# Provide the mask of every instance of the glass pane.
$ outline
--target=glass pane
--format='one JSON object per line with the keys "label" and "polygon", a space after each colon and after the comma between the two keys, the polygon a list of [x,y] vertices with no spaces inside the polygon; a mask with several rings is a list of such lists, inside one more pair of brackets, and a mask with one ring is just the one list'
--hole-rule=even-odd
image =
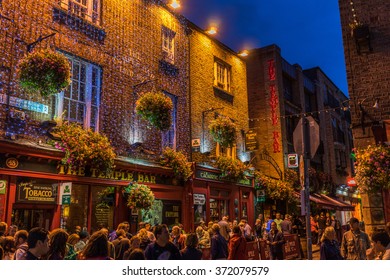
{"label": "glass pane", "polygon": [[77,102],[71,101],[70,100],[70,104],[69,119],[72,120],[76,120],[77,112]]}
{"label": "glass pane", "polygon": [[71,99],[78,100],[79,85],[77,81],[73,81],[72,86],[72,90]]}
{"label": "glass pane", "polygon": [[97,121],[97,107],[92,107],[91,110],[91,122],[90,126],[96,127]]}
{"label": "glass pane", "polygon": [[84,102],[85,102],[85,85],[84,83],[80,83],[80,89],[79,96],[78,100]]}
{"label": "glass pane", "polygon": [[79,67],[80,67],[79,63],[75,61],[73,64],[73,70],[72,79],[75,80],[79,80]]}
{"label": "glass pane", "polygon": [[98,106],[97,95],[97,89],[96,87],[92,87],[91,97],[91,101],[92,105],[94,105]]}
{"label": "glass pane", "polygon": [[97,69],[93,67],[92,70],[92,85],[95,86],[97,85]]}
{"label": "glass pane", "polygon": [[70,98],[70,93],[72,89],[72,85],[71,85],[66,89],[64,91],[64,97],[66,98]]}
{"label": "glass pane", "polygon": [[81,82],[85,82],[86,80],[86,68],[85,64],[82,64],[81,67],[80,80]]}
{"label": "glass pane", "polygon": [[64,115],[66,119],[69,119],[69,99],[64,99],[63,104],[63,112],[67,112]]}
{"label": "glass pane", "polygon": [[78,107],[77,120],[78,122],[82,123],[84,122],[85,110],[85,104],[81,103],[78,103]]}

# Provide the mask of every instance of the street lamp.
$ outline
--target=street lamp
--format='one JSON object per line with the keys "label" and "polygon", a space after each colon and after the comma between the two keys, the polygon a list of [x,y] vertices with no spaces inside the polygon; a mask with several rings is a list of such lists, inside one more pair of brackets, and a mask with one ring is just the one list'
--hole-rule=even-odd
{"label": "street lamp", "polygon": [[212,26],[205,32],[208,33],[210,35],[215,35],[217,32],[217,27],[213,26]]}
{"label": "street lamp", "polygon": [[168,5],[170,6],[174,9],[180,8],[181,7],[180,2],[179,0],[172,0],[172,2]]}

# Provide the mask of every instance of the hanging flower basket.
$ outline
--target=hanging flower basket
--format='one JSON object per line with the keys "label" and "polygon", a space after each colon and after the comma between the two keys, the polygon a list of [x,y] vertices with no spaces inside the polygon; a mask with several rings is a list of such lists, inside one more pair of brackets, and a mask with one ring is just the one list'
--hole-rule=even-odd
{"label": "hanging flower basket", "polygon": [[52,142],[53,146],[65,152],[65,157],[61,160],[62,164],[67,165],[69,169],[76,170],[81,167],[88,165],[99,170],[107,173],[112,171],[114,168],[114,160],[116,155],[107,137],[91,130],[84,130],[79,124],[65,122],[54,129],[56,135],[61,141]]}
{"label": "hanging flower basket", "polygon": [[128,197],[127,206],[131,209],[147,210],[151,209],[152,206],[155,198],[153,193],[149,187],[145,185],[136,183],[130,183],[130,186],[129,184],[130,189],[128,193]]}
{"label": "hanging flower basket", "polygon": [[211,134],[214,140],[215,141],[219,143],[222,147],[231,147],[235,142],[236,136],[236,132],[237,128],[235,124],[230,118],[224,116],[220,116],[210,122],[209,129]]}
{"label": "hanging flower basket", "polygon": [[151,125],[162,131],[168,130],[171,126],[172,120],[172,116],[171,116],[173,108],[172,100],[164,94],[160,92],[158,93],[149,92],[144,94],[137,100],[136,105],[136,113],[141,116],[144,120],[148,121]]}
{"label": "hanging flower basket", "polygon": [[163,166],[167,166],[172,168],[176,178],[185,180],[186,181],[191,177],[192,173],[191,163],[187,160],[186,156],[181,152],[178,152],[168,147],[163,150],[163,153],[160,159],[160,164]]}
{"label": "hanging flower basket", "polygon": [[293,192],[294,194],[294,188],[292,183],[287,181],[279,180],[269,177],[265,175],[259,171],[255,171],[254,173],[256,188],[259,189],[261,188],[265,190],[266,196],[272,199],[277,200],[294,200]]}
{"label": "hanging flower basket", "polygon": [[40,93],[42,96],[46,97],[50,95],[58,93],[65,89],[70,85],[71,69],[68,59],[62,54],[46,49],[44,50],[37,51],[28,54],[25,58],[20,61],[18,67],[19,80],[20,86],[30,93]]}
{"label": "hanging flower basket", "polygon": [[244,163],[237,159],[234,159],[223,156],[219,156],[216,160],[214,166],[222,171],[221,177],[224,179],[231,180],[236,180],[245,179],[247,178],[245,173],[248,171],[248,168]]}
{"label": "hanging flower basket", "polygon": [[364,148],[356,149],[354,150],[356,159],[355,166],[355,179],[357,183],[359,190],[362,192],[374,193],[382,190],[383,189],[390,189],[390,146],[375,145],[371,145]]}

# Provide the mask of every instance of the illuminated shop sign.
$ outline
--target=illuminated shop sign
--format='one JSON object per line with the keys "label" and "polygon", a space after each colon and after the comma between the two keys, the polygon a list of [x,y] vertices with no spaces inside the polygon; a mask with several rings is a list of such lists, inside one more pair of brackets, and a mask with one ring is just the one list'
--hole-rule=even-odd
{"label": "illuminated shop sign", "polygon": [[[225,179],[221,177],[221,173],[216,173],[200,170],[196,170],[195,174],[196,176],[196,178],[222,182],[223,181],[227,182],[226,181]],[[241,179],[237,181],[229,181],[240,185],[248,186],[252,186],[252,181],[254,180],[250,178],[251,179]]]}
{"label": "illuminated shop sign", "polygon": [[29,202],[50,203],[56,203],[57,197],[57,184],[51,185],[45,185],[37,183],[33,180],[26,182],[20,182],[17,186],[17,193],[18,197],[17,198],[18,202]]}

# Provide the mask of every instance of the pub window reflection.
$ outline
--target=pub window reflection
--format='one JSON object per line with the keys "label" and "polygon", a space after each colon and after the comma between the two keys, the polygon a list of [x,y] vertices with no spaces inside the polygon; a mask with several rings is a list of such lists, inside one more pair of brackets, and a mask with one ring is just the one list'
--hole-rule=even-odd
{"label": "pub window reflection", "polygon": [[114,201],[115,195],[115,187],[93,186],[91,187],[92,203],[92,209],[91,228],[92,232],[105,227],[109,229],[113,229],[113,222],[115,199]]}

